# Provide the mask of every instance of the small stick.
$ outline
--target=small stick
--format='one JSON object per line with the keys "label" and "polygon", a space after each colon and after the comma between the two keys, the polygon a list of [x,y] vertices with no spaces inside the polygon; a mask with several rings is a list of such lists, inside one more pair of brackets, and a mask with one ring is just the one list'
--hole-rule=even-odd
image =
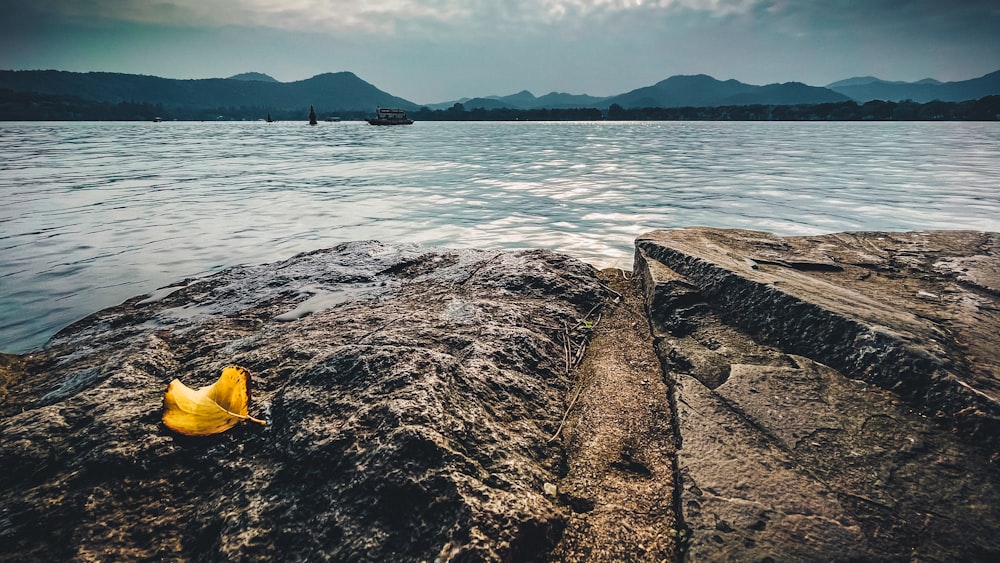
{"label": "small stick", "polygon": [[360,344],[366,339],[374,334],[379,332],[394,323],[402,319],[402,317],[397,317],[392,319],[357,339],[354,344]]}
{"label": "small stick", "polygon": [[213,404],[222,411],[231,416],[239,419],[246,420],[262,425],[266,425],[267,421],[256,418],[249,415],[242,415],[228,410],[213,401]]}
{"label": "small stick", "polygon": [[583,386],[583,382],[581,381],[574,397],[570,403],[555,433],[546,443],[550,443],[557,439],[562,430],[569,415],[572,409],[575,405],[582,391]]}
{"label": "small stick", "polygon": [[461,281],[452,283],[454,285],[463,285],[471,279],[482,269],[491,263],[498,258],[500,258],[503,254],[501,251],[487,260],[482,262],[475,267],[469,274],[466,278]]}
{"label": "small stick", "polygon": [[623,295],[620,293],[612,289],[607,285],[599,282],[602,287],[609,292],[615,295],[619,300],[623,300]]}
{"label": "small stick", "polygon": [[[593,314],[596,309],[602,305],[602,303],[597,304],[582,319],[578,319],[576,324],[572,327],[573,332],[579,328],[587,326],[587,319]],[[592,329],[596,324],[596,323],[591,323],[590,328]],[[598,318],[600,318],[601,313],[599,313]]]}
{"label": "small stick", "polygon": [[573,365],[575,367],[579,365],[583,358],[586,347],[586,342],[580,345],[574,358]]}
{"label": "small stick", "polygon": [[571,370],[570,352],[569,331],[564,326],[564,332],[562,333],[566,374],[568,376]]}

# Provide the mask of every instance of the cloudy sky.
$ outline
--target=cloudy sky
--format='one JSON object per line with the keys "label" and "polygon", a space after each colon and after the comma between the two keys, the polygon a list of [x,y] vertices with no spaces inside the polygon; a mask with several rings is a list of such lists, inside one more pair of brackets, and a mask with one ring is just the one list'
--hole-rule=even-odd
{"label": "cloudy sky", "polygon": [[796,81],[819,85],[861,74],[908,81],[931,77],[946,81],[973,78],[1000,69],[1000,1],[994,0],[5,0],[0,20],[0,69],[49,69],[137,73],[176,78],[222,77],[249,71],[264,72],[282,81],[300,80],[324,72],[348,70],[388,92],[422,104],[471,96],[506,95],[527,88],[537,95],[555,91],[606,96],[655,83],[671,75],[700,73],[757,84]]}

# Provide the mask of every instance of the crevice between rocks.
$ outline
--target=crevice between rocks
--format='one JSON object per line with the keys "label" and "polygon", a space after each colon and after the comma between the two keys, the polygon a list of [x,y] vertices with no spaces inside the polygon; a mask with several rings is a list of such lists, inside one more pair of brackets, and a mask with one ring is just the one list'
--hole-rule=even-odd
{"label": "crevice between rocks", "polygon": [[559,503],[572,507],[562,539],[550,556],[552,561],[664,561],[677,560],[683,534],[677,520],[675,486],[675,430],[671,423],[669,392],[653,348],[643,301],[635,281],[616,270],[601,272],[601,278],[618,299],[604,303],[600,322],[593,326],[594,333],[579,370],[579,395],[569,399],[574,405],[561,438],[565,455],[565,474],[557,485]]}
{"label": "crevice between rocks", "polygon": [[[677,544],[676,559],[677,563],[683,563],[686,558],[688,544],[691,532],[686,523],[683,502],[684,477],[682,473],[677,452],[683,449],[683,436],[680,428],[678,416],[678,394],[677,389],[678,383],[665,364],[662,357],[657,353],[660,363],[661,377],[667,388],[667,398],[671,415],[669,421],[676,450],[670,460],[673,477],[673,506]],[[653,336],[654,351],[662,337]],[[650,333],[655,334],[650,320]]]}

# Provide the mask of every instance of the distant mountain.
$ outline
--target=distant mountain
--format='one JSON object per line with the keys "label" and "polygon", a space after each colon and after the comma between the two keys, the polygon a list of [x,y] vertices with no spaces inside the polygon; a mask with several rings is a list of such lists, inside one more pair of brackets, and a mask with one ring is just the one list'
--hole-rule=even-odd
{"label": "distant mountain", "polygon": [[428,105],[428,109],[447,109],[453,106],[456,102],[461,103],[469,110],[478,108],[489,109],[507,108],[523,110],[548,108],[546,109],[561,109],[595,107],[601,106],[606,98],[591,96],[584,94],[573,94],[554,92],[538,97],[527,90],[523,90],[517,93],[505,96],[494,95],[469,99],[465,98],[449,102]]}
{"label": "distant mountain", "polygon": [[[284,119],[299,115],[311,105],[322,114],[359,116],[370,112],[377,106],[419,110],[418,105],[383,91],[350,72],[324,73],[305,80],[283,83],[263,73],[247,72],[226,78],[182,80],[152,76],[99,72],[82,73],[50,70],[28,71],[0,70],[0,90],[7,99],[25,103],[45,95],[53,108],[47,115],[64,116],[89,111],[88,115],[122,114],[125,110],[95,112],[83,106],[105,104],[148,105],[168,117],[188,119],[214,118],[220,114],[247,116],[271,113]],[[810,86],[797,82],[756,86],[733,80],[718,80],[705,74],[672,76],[655,84],[607,98],[554,92],[538,97],[526,90],[505,96],[488,96],[427,105],[430,110],[449,110],[457,101],[468,110],[507,108],[517,110],[594,108],[607,109],[614,105],[627,109],[742,106],[753,105],[783,106],[875,100],[928,102],[933,100],[966,101],[1000,94],[1000,70],[976,79],[943,83],[930,78],[911,83],[885,81],[869,76],[851,78],[832,83],[827,88]],[[78,103],[85,103],[79,111],[66,109]]]}
{"label": "distant mountain", "polygon": [[569,108],[596,107],[604,105],[605,97],[596,97],[584,94],[572,94],[557,92],[550,92],[550,93],[537,98],[535,102],[535,108]]}
{"label": "distant mountain", "polygon": [[678,75],[666,79],[651,86],[637,89],[605,100],[606,105],[616,104],[624,108],[661,107],[701,107],[756,104],[771,105],[808,104],[847,101],[847,97],[827,89],[794,82],[761,86],[750,85],[734,80],[721,81],[706,75]]}
{"label": "distant mountain", "polygon": [[858,102],[865,102],[873,100],[894,101],[911,100],[922,103],[934,100],[947,101],[962,101],[981,98],[986,96],[1000,94],[1000,70],[977,78],[963,81],[943,82],[928,78],[915,82],[891,82],[872,77],[857,77],[832,83],[827,88],[845,95]]}
{"label": "distant mountain", "polygon": [[869,85],[875,83],[897,85],[929,84],[939,85],[943,83],[933,78],[926,78],[912,83],[903,81],[884,81],[872,76],[864,76],[862,77],[853,77],[848,79],[842,80],[826,85],[826,88],[835,90],[838,88],[858,86]]}
{"label": "distant mountain", "polygon": [[[587,107],[607,108],[614,103],[624,108],[671,107],[703,107],[737,105],[784,105],[811,104],[848,101],[848,97],[826,88],[809,86],[798,82],[760,86],[750,85],[734,80],[721,81],[707,75],[676,75],[655,84],[612,97],[597,97],[584,94],[572,94],[553,92],[537,98],[527,89],[509,96],[493,96],[458,100],[469,110],[479,108],[489,109],[508,108],[525,110],[536,109],[563,109]],[[456,101],[427,105],[429,109],[449,109]]]}
{"label": "distant mountain", "polygon": [[421,106],[431,110],[446,110],[452,107],[455,103],[460,103],[464,105],[471,98],[460,98],[460,99],[444,102],[425,104]]}
{"label": "distant mountain", "polygon": [[[385,92],[349,72],[319,74],[307,80],[289,83],[299,94],[299,98],[312,97],[319,101],[311,102],[326,108],[337,108],[347,110],[365,110],[374,112],[376,106],[400,108],[408,110],[418,109],[417,104]],[[324,100],[324,95],[329,98]]]}
{"label": "distant mountain", "polygon": [[506,104],[507,106],[520,109],[527,109],[533,107],[537,100],[537,98],[528,90],[519,91],[521,92],[506,96],[487,96],[487,98],[500,101]]}
{"label": "distant mountain", "polygon": [[522,109],[515,105],[508,103],[504,100],[490,97],[491,98],[475,98],[469,99],[462,103],[466,110],[479,109],[491,110],[496,109],[503,109],[507,108]]}
{"label": "distant mountain", "polygon": [[774,105],[794,105],[832,103],[847,101],[847,97],[825,88],[812,86],[797,82],[787,82],[789,83],[773,84],[753,87],[752,91],[740,93],[725,99],[731,104],[719,104],[723,105],[751,105],[755,104]]}
{"label": "distant mountain", "polygon": [[84,73],[47,70],[43,71],[0,71],[0,89],[55,95],[67,95],[89,100],[108,102],[143,102],[162,105],[167,109],[182,109],[224,107],[260,107],[269,110],[299,110],[313,105],[321,111],[372,111],[378,105],[416,109],[416,104],[382,91],[349,72],[325,73],[305,80],[287,83],[266,80],[224,79],[177,80],[151,76],[96,72]]}
{"label": "distant mountain", "polygon": [[277,80],[267,74],[255,72],[248,72],[227,77],[231,80],[256,81],[277,83]]}
{"label": "distant mountain", "polygon": [[675,75],[650,86],[640,88],[611,97],[596,97],[583,94],[577,95],[553,92],[537,98],[528,90],[505,96],[490,96],[426,105],[431,109],[447,109],[460,101],[467,109],[486,108],[539,109],[543,108],[556,109],[588,107],[607,108],[613,104],[629,109],[647,108],[710,107],[753,105],[802,105],[850,101],[865,102],[871,100],[900,101],[908,99],[918,102],[937,100],[948,101],[960,101],[973,100],[992,95],[1000,95],[1000,70],[976,79],[943,83],[930,77],[914,82],[887,82],[872,76],[854,77],[832,83],[824,87],[811,86],[798,82],[791,82],[759,86],[747,84],[733,79],[722,81],[707,75]]}
{"label": "distant mountain", "polygon": [[866,85],[878,82],[885,82],[873,76],[860,76],[858,77],[853,77],[828,84],[826,88],[830,89]]}

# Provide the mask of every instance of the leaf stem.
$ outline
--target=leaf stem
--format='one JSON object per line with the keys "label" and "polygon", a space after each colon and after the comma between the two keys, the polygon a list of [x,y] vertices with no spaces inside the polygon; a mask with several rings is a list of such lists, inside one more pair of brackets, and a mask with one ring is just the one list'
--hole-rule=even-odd
{"label": "leaf stem", "polygon": [[247,415],[242,415],[228,410],[219,405],[213,401],[214,404],[220,409],[229,415],[233,417],[254,422],[261,425],[266,425],[267,421],[263,420]]}

